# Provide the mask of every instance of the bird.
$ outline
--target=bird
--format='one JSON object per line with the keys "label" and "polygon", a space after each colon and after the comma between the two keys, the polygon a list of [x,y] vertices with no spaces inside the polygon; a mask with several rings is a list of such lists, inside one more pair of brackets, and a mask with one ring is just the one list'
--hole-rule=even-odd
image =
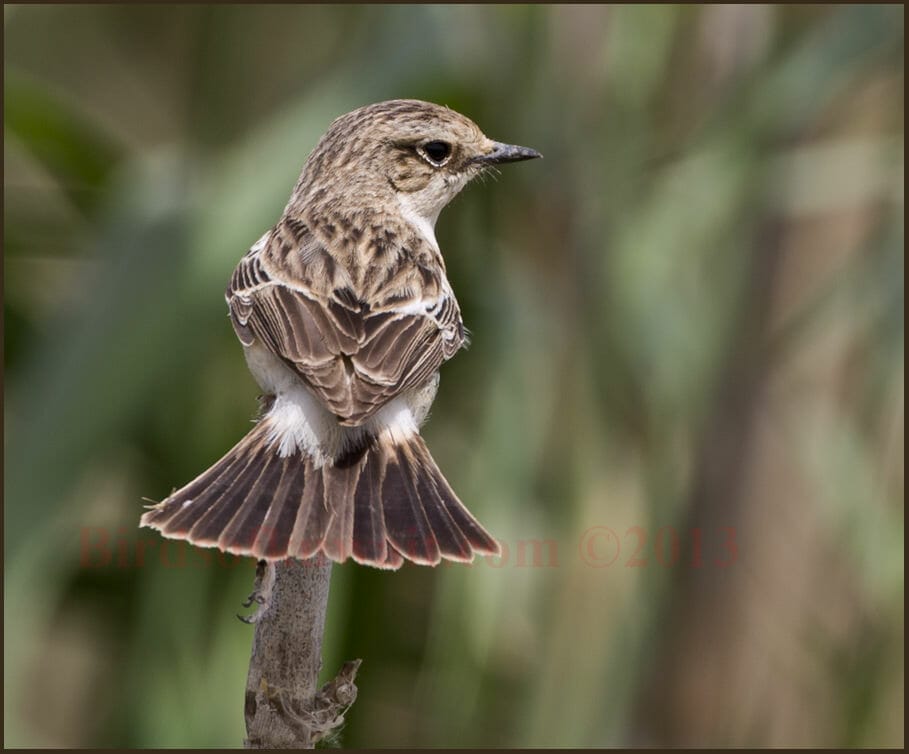
{"label": "bird", "polygon": [[165,537],[265,561],[319,557],[393,570],[408,561],[425,566],[500,553],[499,545],[459,499],[439,469],[420,434],[438,388],[440,366],[466,345],[468,337],[434,231],[441,210],[472,180],[502,164],[542,157],[536,150],[491,140],[471,119],[447,107],[419,100],[399,99],[367,105],[335,119],[309,155],[281,217],[244,255],[231,276],[225,296],[233,329],[243,348],[248,368],[263,392],[261,413],[250,432],[210,468],[143,514],[139,525],[156,529]]}

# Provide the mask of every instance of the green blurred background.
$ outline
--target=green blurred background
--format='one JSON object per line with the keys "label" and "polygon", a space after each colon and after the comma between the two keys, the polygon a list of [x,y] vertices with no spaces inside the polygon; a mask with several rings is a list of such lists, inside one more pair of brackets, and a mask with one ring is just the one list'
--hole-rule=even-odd
{"label": "green blurred background", "polygon": [[904,14],[902,6],[220,6],[5,6],[4,134],[5,420],[5,741],[8,746],[239,746],[244,736],[243,694],[252,630],[234,617],[252,584],[254,563],[183,548],[136,528],[144,498],[160,499],[213,462],[249,428],[257,392],[227,319],[222,290],[239,257],[279,216],[306,155],[333,118],[360,105],[393,97],[418,97],[449,105],[473,118],[491,137],[538,148],[546,159],[503,169],[501,178],[471,187],[444,212],[437,231],[474,345],[443,368],[440,394],[425,436],[454,488],[507,548],[498,562],[384,573],[347,563],[334,570],[324,673],[361,656],[360,696],[337,743],[347,746],[903,745],[904,225],[903,200]]}

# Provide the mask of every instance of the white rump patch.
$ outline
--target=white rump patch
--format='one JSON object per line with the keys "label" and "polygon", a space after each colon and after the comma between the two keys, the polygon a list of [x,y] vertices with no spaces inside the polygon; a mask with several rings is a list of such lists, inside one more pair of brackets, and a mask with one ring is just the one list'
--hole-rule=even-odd
{"label": "white rump patch", "polygon": [[268,442],[277,446],[277,453],[282,458],[291,456],[300,451],[307,453],[320,465],[325,459],[323,451],[332,445],[332,429],[328,415],[315,398],[302,386],[294,390],[278,394],[264,421],[268,423]]}
{"label": "white rump patch", "polygon": [[305,388],[301,387],[290,392],[279,394],[264,420],[268,425],[267,441],[273,446],[280,457],[288,457],[302,451],[313,459],[317,467],[332,460],[350,447],[357,445],[366,434],[388,439],[394,443],[399,443],[418,433],[418,422],[411,407],[404,398],[395,398],[364,425],[359,427],[342,427]]}
{"label": "white rump patch", "polygon": [[395,442],[401,442],[418,433],[418,425],[411,408],[402,398],[396,398],[377,412],[371,421],[371,430],[375,435],[388,438]]}

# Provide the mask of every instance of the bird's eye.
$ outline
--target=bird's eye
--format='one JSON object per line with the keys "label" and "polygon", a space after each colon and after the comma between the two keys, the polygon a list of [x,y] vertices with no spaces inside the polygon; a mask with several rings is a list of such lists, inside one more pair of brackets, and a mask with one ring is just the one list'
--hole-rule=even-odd
{"label": "bird's eye", "polygon": [[421,146],[418,150],[428,161],[437,166],[441,166],[448,158],[451,154],[451,145],[447,142],[435,140],[428,142]]}

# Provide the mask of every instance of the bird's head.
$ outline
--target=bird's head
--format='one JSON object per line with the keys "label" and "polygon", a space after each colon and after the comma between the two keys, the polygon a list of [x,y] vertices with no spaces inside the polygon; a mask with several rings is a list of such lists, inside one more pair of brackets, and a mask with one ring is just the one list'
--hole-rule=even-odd
{"label": "bird's head", "polygon": [[392,198],[400,203],[403,209],[434,225],[442,208],[473,178],[498,164],[542,157],[536,150],[492,141],[468,118],[448,108],[418,100],[391,100],[360,108],[336,119],[322,138],[308,160],[298,188],[313,197],[320,191],[334,200],[337,191],[345,191],[344,201],[381,202]]}

